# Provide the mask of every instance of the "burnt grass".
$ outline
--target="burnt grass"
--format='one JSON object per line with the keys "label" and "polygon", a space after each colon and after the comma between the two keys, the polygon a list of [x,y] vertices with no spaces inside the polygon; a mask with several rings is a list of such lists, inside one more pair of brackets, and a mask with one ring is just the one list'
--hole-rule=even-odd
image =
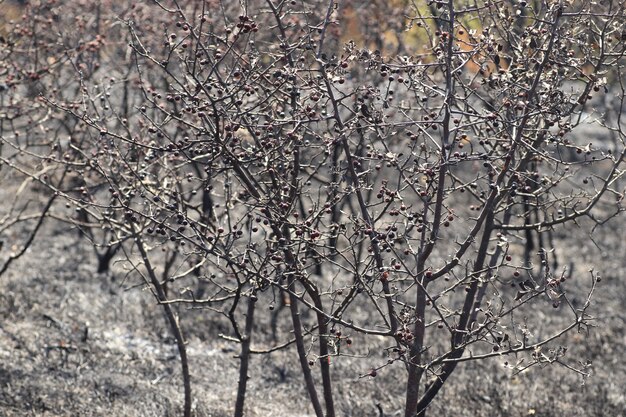
{"label": "burnt grass", "polygon": [[[0,278],[0,416],[177,416],[182,414],[182,384],[176,347],[161,310],[150,293],[133,275],[127,263],[114,259],[110,272],[98,275],[96,259],[88,241],[80,238],[72,226],[47,220],[31,247]],[[595,318],[594,327],[580,333],[573,332],[559,339],[556,344],[569,347],[562,364],[532,368],[515,376],[503,358],[461,364],[428,413],[434,416],[626,416],[626,362],[622,359],[626,351],[626,267],[623,218],[615,218],[594,231],[592,241],[587,233],[588,227],[574,225],[556,232],[561,262],[575,261],[574,277],[567,285],[574,297],[585,297],[591,266],[603,277],[589,311]],[[177,306],[188,343],[195,415],[221,417],[233,414],[238,376],[238,345],[218,336],[231,334],[227,319],[206,310]],[[379,416],[379,405],[386,417],[402,415],[405,372],[401,362],[380,370],[375,378],[366,376],[370,365],[385,363],[386,356],[373,341],[355,338],[352,355],[338,357],[331,363],[338,416]],[[246,409],[247,416],[313,416],[294,349],[290,349],[252,357]],[[262,304],[253,339],[253,348],[261,349],[270,345],[270,311]],[[34,224],[27,222],[1,237],[4,243],[0,258],[3,264],[11,250],[16,250]],[[563,323],[558,309],[541,318],[542,327],[534,330],[546,335]],[[278,323],[288,336],[288,310],[277,311]],[[591,377],[585,378],[567,367],[580,368],[590,362]]]}

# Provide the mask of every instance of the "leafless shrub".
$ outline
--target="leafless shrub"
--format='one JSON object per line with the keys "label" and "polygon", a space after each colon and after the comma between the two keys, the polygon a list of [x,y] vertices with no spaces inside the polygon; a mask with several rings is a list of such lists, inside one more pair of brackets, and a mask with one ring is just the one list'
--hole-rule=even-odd
{"label": "leafless shrub", "polygon": [[[256,1],[157,2],[110,11],[92,5],[75,34],[60,31],[62,42],[40,26],[64,19],[52,2],[37,16],[52,16],[28,27],[24,23],[3,62],[24,62],[28,71],[3,63],[3,112],[13,114],[2,123],[3,164],[25,180],[35,182],[63,198],[71,209],[40,213],[80,226],[107,262],[120,249],[164,309],[179,346],[185,377],[185,416],[191,413],[191,388],[177,306],[199,307],[229,320],[233,330],[225,338],[241,345],[241,367],[235,415],[243,415],[249,355],[295,348],[315,415],[336,415],[330,364],[345,355],[363,355],[364,364],[354,375],[373,379],[383,372],[406,375],[405,416],[423,416],[459,363],[503,356],[513,373],[544,364],[559,364],[587,377],[587,363],[576,366],[556,340],[568,331],[584,332],[591,322],[587,311],[600,275],[575,269],[576,259],[558,260],[559,234],[585,217],[599,225],[623,212],[622,166],[626,151],[621,113],[592,100],[606,96],[615,110],[623,107],[624,7],[616,2],[553,2],[489,3],[434,2],[426,10],[406,4],[406,25],[424,47],[417,49],[403,43],[386,56],[381,35],[375,34],[378,51],[349,42],[341,45],[342,11],[334,2]],[[261,307],[271,310],[275,333],[272,347],[255,347],[253,332]],[[570,323],[554,334],[536,334],[539,321],[553,314],[569,317]],[[604,128],[607,139],[592,143],[572,132],[589,124]],[[568,295],[567,280],[588,280],[588,293],[574,301]],[[278,326],[281,306],[289,310],[290,326]],[[386,360],[371,359],[370,351],[385,352]],[[30,109],[20,103],[30,93]],[[321,373],[321,394],[315,375]]]}

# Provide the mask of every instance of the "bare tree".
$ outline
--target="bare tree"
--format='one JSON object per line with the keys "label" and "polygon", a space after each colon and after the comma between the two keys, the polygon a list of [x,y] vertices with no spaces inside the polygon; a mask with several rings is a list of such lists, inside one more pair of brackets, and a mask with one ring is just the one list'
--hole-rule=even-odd
{"label": "bare tree", "polygon": [[[344,39],[346,9],[334,2],[257,0],[243,3],[166,1],[119,10],[120,19],[89,47],[70,47],[55,61],[71,89],[57,89],[43,82],[40,105],[53,115],[48,128],[68,129],[72,139],[40,144],[22,143],[17,134],[3,136],[3,145],[14,150],[1,161],[53,191],[83,216],[78,218],[59,212],[53,216],[80,226],[109,261],[120,248],[164,309],[180,350],[185,382],[185,416],[191,413],[190,377],[181,327],[185,310],[174,311],[173,306],[194,306],[230,320],[233,334],[223,336],[241,346],[236,416],[244,415],[250,355],[294,348],[314,412],[320,417],[336,415],[331,359],[339,361],[357,336],[373,351],[385,352],[387,359],[378,365],[367,357],[365,377],[389,371],[406,377],[405,417],[422,416],[461,362],[525,355],[525,360],[510,365],[516,373],[538,364],[562,363],[586,377],[588,369],[572,367],[554,341],[567,332],[589,327],[588,307],[599,277],[592,269],[584,301],[574,301],[568,294],[566,282],[574,276],[575,259],[560,260],[559,233],[587,218],[598,225],[623,212],[623,164],[626,148],[621,112],[610,114],[600,100],[613,101],[620,110],[624,99],[624,6],[615,2],[481,2],[435,1],[428,7],[400,1],[409,37],[399,34],[390,56],[383,33],[371,33],[378,50]],[[289,308],[291,324],[270,349],[256,349],[252,335],[260,314],[259,305]],[[554,334],[538,337],[532,332],[540,320],[530,312],[547,309],[569,318],[570,323]],[[56,173],[70,168],[81,176],[74,188],[63,187],[36,172],[42,162]],[[604,128],[607,138],[591,143],[576,130],[591,125]],[[97,25],[112,24],[95,10]],[[107,229],[101,244],[95,236],[101,226]],[[179,288],[177,296],[167,292],[168,284]]]}

